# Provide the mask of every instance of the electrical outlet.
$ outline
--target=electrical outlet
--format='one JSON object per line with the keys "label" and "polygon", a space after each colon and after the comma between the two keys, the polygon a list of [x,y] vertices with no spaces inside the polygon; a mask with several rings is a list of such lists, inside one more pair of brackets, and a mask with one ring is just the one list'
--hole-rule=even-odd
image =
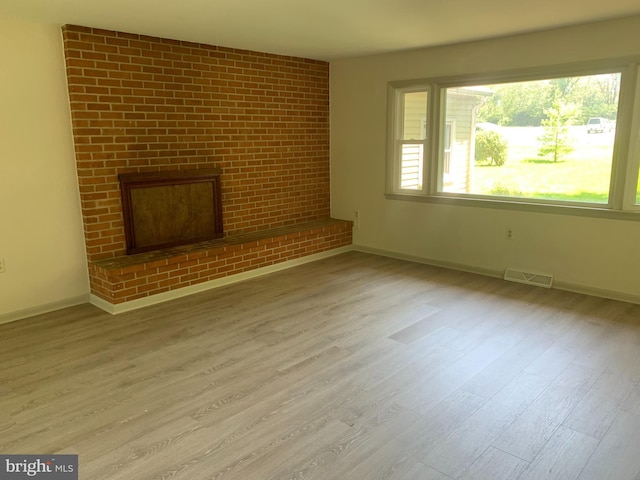
{"label": "electrical outlet", "polygon": [[506,231],[506,236],[509,240],[510,239],[513,237],[513,232],[511,228],[508,228]]}
{"label": "electrical outlet", "polygon": [[5,263],[4,259],[0,258],[0,273],[6,272],[5,271]]}
{"label": "electrical outlet", "polygon": [[360,215],[358,210],[357,209],[354,213],[354,226],[356,230],[359,230],[360,226]]}

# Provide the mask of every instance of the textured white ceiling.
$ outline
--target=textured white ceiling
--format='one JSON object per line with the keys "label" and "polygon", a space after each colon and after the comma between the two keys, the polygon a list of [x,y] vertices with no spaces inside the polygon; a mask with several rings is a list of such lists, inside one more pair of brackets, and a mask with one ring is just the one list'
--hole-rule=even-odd
{"label": "textured white ceiling", "polygon": [[252,50],[326,60],[479,39],[640,14],[640,0],[339,0],[182,0],[178,1],[148,0],[0,0],[0,14],[24,20],[57,24],[74,24]]}

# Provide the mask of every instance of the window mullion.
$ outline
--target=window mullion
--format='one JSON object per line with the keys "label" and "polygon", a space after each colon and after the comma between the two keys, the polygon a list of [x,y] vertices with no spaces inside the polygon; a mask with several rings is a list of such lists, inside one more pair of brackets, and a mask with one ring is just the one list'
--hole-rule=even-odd
{"label": "window mullion", "polygon": [[424,170],[425,178],[423,183],[426,195],[433,196],[438,190],[438,169],[439,147],[439,134],[441,114],[441,100],[442,95],[441,90],[437,84],[431,89],[431,100],[428,111],[429,126],[425,148],[425,165]]}

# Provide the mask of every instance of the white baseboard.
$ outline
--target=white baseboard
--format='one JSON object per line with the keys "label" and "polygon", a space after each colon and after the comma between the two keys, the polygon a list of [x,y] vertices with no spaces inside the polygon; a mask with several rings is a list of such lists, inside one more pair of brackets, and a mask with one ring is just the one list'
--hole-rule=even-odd
{"label": "white baseboard", "polygon": [[268,266],[189,286],[118,304],[112,304],[103,299],[92,294],[90,297],[90,303],[99,308],[113,315],[122,313],[169,301],[175,299],[253,278],[294,267],[300,265],[348,252],[352,250],[352,246],[346,246],[314,254]]}
{"label": "white baseboard", "polygon": [[[111,314],[117,314],[161,303],[178,298],[282,270],[352,251],[356,251],[405,260],[423,264],[479,274],[498,278],[502,278],[504,271],[459,264],[422,257],[357,245],[351,245],[257,269],[168,292],[163,293],[121,304],[112,304],[94,295],[84,295],[8,313],[0,314],[0,324],[6,323],[82,304],[89,303]],[[561,281],[556,281],[552,288],[636,304],[640,304],[640,295],[636,295]]]}
{"label": "white baseboard", "polygon": [[593,287],[561,281],[554,281],[554,284],[552,288],[577,293],[619,301],[636,304],[640,304],[640,295],[628,294],[627,293]]}
{"label": "white baseboard", "polygon": [[35,316],[70,307],[88,303],[90,300],[90,294],[86,294],[80,296],[66,299],[42,305],[40,305],[17,311],[8,313],[0,314],[0,324],[8,323],[26,318]]}
{"label": "white baseboard", "polygon": [[[504,271],[495,269],[459,264],[451,262],[441,261],[428,258],[409,255],[397,252],[389,251],[358,245],[353,245],[351,250],[372,254],[440,267],[499,278],[503,278]],[[565,291],[615,300],[629,303],[640,304],[640,295],[635,295],[616,291],[556,280],[552,288]]]}
{"label": "white baseboard", "polygon": [[441,261],[429,258],[410,255],[398,252],[383,250],[354,244],[352,250],[364,253],[369,253],[381,256],[414,262],[432,266],[441,267],[471,273],[481,274],[487,276],[502,278],[504,273],[503,271],[454,263],[454,262]]}

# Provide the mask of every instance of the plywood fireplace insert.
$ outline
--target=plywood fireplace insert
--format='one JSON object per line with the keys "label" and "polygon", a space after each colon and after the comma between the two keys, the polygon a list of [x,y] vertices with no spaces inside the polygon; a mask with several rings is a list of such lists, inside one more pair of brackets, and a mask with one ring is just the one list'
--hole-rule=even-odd
{"label": "plywood fireplace insert", "polygon": [[219,238],[223,237],[222,206],[220,182],[221,169],[199,169],[122,174],[118,175],[120,182],[127,248],[127,254],[134,254]]}

